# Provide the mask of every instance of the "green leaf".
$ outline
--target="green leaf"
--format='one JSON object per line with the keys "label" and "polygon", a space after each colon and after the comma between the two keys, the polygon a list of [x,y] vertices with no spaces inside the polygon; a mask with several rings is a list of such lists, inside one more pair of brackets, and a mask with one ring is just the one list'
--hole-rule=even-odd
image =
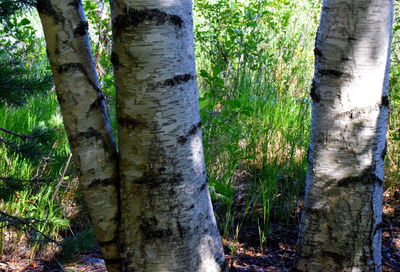
{"label": "green leaf", "polygon": [[206,71],[202,69],[201,71],[200,69],[200,76],[207,78],[210,78],[210,76],[207,71]]}
{"label": "green leaf", "polygon": [[214,66],[213,69],[213,76],[216,77],[222,72],[222,68],[219,66]]}
{"label": "green leaf", "polygon": [[26,19],[28,18],[24,18],[20,21],[19,25],[21,26],[30,24],[30,20]]}
{"label": "green leaf", "polygon": [[205,99],[205,100],[199,102],[199,106],[200,110],[201,110],[207,107],[211,104],[209,100]]}

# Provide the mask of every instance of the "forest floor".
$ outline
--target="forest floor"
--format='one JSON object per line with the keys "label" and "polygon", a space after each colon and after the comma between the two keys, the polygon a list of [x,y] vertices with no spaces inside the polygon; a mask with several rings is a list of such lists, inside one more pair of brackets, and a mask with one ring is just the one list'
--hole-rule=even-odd
{"label": "forest floor", "polygon": [[[259,247],[251,247],[243,243],[223,239],[226,256],[231,272],[285,272],[290,270],[294,263],[296,252],[296,245],[298,237],[298,227],[294,225],[273,224],[272,231],[262,251]],[[97,251],[92,253],[79,255],[69,262],[64,262],[54,259],[47,260],[41,259],[30,260],[6,256],[0,256],[0,272],[106,272],[104,262]],[[383,272],[400,272],[400,201],[392,201],[386,197],[383,214],[382,256],[383,258]]]}

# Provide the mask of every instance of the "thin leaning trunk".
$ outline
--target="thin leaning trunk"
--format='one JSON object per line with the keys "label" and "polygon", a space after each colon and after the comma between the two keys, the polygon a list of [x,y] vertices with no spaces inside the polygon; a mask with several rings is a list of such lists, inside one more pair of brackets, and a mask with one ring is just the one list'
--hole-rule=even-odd
{"label": "thin leaning trunk", "polygon": [[120,271],[120,260],[117,241],[118,235],[118,179],[117,152],[105,108],[105,100],[100,88],[92,57],[87,31],[88,25],[84,17],[81,1],[73,0],[38,0],[37,7],[44,30],[48,55],[55,80],[56,90],[75,164],[79,173],[79,179],[85,203],[98,241],[109,272]]}
{"label": "thin leaning trunk", "polygon": [[113,27],[113,48],[112,61],[114,65],[117,91],[117,109],[120,159],[121,193],[121,242],[126,271],[197,271],[202,272],[221,271],[224,264],[224,255],[210,200],[203,157],[201,126],[198,107],[191,9],[191,1],[116,0],[111,3]]}
{"label": "thin leaning trunk", "polygon": [[381,230],[383,170],[386,147],[386,124],[388,113],[388,98],[389,58],[393,9],[393,1],[353,0],[324,0],[320,25],[317,35],[315,51],[316,59],[314,79],[311,92],[313,101],[311,139],[309,153],[309,166],[306,185],[306,194],[302,226],[299,259],[295,271],[381,271]]}

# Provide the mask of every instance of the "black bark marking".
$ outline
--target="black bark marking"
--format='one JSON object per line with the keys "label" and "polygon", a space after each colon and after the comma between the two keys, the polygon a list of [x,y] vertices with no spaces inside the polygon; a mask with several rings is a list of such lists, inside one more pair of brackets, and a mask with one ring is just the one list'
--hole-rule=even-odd
{"label": "black bark marking", "polygon": [[140,9],[125,8],[124,11],[125,15],[120,15],[116,17],[113,21],[113,25],[114,25],[116,29],[126,28],[131,26],[135,27],[141,24],[146,21],[154,22],[157,26],[162,25],[166,23],[169,23],[181,29],[183,22],[182,18],[177,15],[169,14],[165,12],[158,9],[144,9],[138,10]]}
{"label": "black bark marking", "polygon": [[344,76],[342,75],[346,75],[346,73],[344,73],[344,72],[332,69],[322,69],[317,72],[323,76],[330,76],[339,77],[337,78]]}
{"label": "black bark marking", "polygon": [[88,189],[93,189],[99,187],[113,186],[117,186],[118,182],[116,178],[109,178],[105,179],[96,179],[92,180],[92,182],[88,185]]}
{"label": "black bark marking", "polygon": [[186,142],[187,142],[188,138],[187,140],[187,137],[183,136],[181,136],[177,137],[177,139],[178,143],[182,145]]}
{"label": "black bark marking", "polygon": [[190,228],[186,227],[187,228],[183,227],[182,226],[178,220],[177,222],[177,227],[179,234],[179,235],[181,238],[185,237]]}
{"label": "black bark marking", "polygon": [[87,113],[87,117],[88,116],[90,112],[94,110],[99,109],[102,111],[103,111],[105,103],[106,100],[104,95],[102,94],[104,93],[99,93],[97,99],[91,104]]}
{"label": "black bark marking", "polygon": [[381,106],[389,107],[389,99],[387,95],[383,96],[381,98]]}
{"label": "black bark marking", "polygon": [[139,127],[144,127],[145,125],[145,123],[138,120],[139,119],[131,118],[125,118],[119,117],[121,118],[117,118],[117,120],[118,124],[125,128],[132,129]]}
{"label": "black bark marking", "polygon": [[206,189],[207,183],[207,179],[206,182],[201,185],[199,189],[199,191],[202,191]]}
{"label": "black bark marking", "polygon": [[116,52],[112,52],[111,55],[111,63],[115,66],[113,67],[120,65],[119,58],[118,54]]}
{"label": "black bark marking", "polygon": [[50,0],[38,0],[36,4],[36,7],[39,13],[45,14],[50,16],[58,23],[63,23],[64,21],[64,20],[63,16],[58,13],[54,8],[52,5]]}
{"label": "black bark marking", "polygon": [[78,25],[74,30],[73,33],[74,37],[77,37],[86,35],[88,33],[88,29],[89,25],[87,21],[80,21]]}
{"label": "black bark marking", "polygon": [[195,135],[200,128],[201,130],[201,125],[202,125],[201,121],[197,123],[192,126],[188,133],[190,135]]}
{"label": "black bark marking", "polygon": [[173,234],[173,231],[169,228],[164,228],[166,229],[160,228],[158,227],[159,223],[156,217],[151,217],[149,218],[141,218],[141,223],[139,226],[139,228],[144,237],[145,240],[162,239]]}
{"label": "black bark marking", "polygon": [[83,64],[79,63],[67,63],[60,65],[57,70],[59,74],[60,73],[63,73],[73,69],[84,70]]}
{"label": "black bark marking", "polygon": [[378,223],[374,228],[373,235],[375,235],[378,231],[382,229],[382,223]]}
{"label": "black bark marking", "polygon": [[317,57],[323,57],[323,56],[322,52],[317,48],[319,47],[315,47],[314,50],[314,55]]}
{"label": "black bark marking", "polygon": [[312,99],[315,103],[319,103],[321,99],[320,95],[317,92],[317,88],[315,80],[313,80],[311,86],[310,95]]}
{"label": "black bark marking", "polygon": [[79,7],[81,4],[81,0],[74,0],[69,3],[70,6],[74,6],[75,8],[79,8]]}
{"label": "black bark marking", "polygon": [[181,74],[183,75],[178,75],[173,77],[173,78],[165,80],[163,84],[161,85],[166,86],[172,86],[170,87],[177,85],[185,83],[196,78],[194,75],[188,74]]}
{"label": "black bark marking", "polygon": [[183,178],[182,174],[178,173],[174,173],[169,176],[164,175],[163,177],[158,174],[154,173],[145,173],[142,177],[134,181],[135,184],[147,185],[151,188],[154,188],[159,187],[165,184],[172,185],[174,185],[182,183],[183,179]]}
{"label": "black bark marking", "polygon": [[121,265],[121,259],[117,258],[108,258],[110,259],[105,259],[107,265],[113,265],[117,264]]}
{"label": "black bark marking", "polygon": [[312,162],[311,153],[311,149],[309,146],[307,149],[307,154],[306,159],[307,157],[307,161],[310,165]]}
{"label": "black bark marking", "polygon": [[97,243],[101,246],[111,246],[117,243],[117,239],[115,238],[109,241],[98,241]]}
{"label": "black bark marking", "polygon": [[381,157],[384,161],[385,158],[387,153],[387,142],[385,142],[385,146],[383,150],[382,149]]}
{"label": "black bark marking", "polygon": [[94,138],[97,140],[102,139],[102,135],[97,130],[92,127],[90,127],[86,130],[88,131],[77,133],[79,134],[73,135],[71,137],[71,143],[76,143],[79,138],[83,138],[87,139]]}
{"label": "black bark marking", "polygon": [[348,258],[346,255],[344,255],[334,252],[326,251],[322,251],[321,254],[321,256],[325,256],[330,257],[342,270],[343,266],[343,262],[344,264]]}
{"label": "black bark marking", "polygon": [[348,177],[337,181],[337,186],[342,187],[357,186],[360,184],[373,184],[377,182],[381,185],[383,184],[383,180],[380,179],[374,172],[375,172],[375,168],[373,167],[369,167],[363,171],[360,175]]}
{"label": "black bark marking", "polygon": [[197,132],[200,128],[201,130],[201,121],[193,125],[192,126],[189,130],[185,135],[178,136],[177,138],[177,142],[183,145],[185,143],[194,135],[196,135]]}

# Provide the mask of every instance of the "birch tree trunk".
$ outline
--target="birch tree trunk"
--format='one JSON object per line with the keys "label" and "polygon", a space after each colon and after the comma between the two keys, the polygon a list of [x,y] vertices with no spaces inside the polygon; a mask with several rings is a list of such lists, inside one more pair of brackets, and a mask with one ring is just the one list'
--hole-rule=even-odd
{"label": "birch tree trunk", "polygon": [[389,60],[393,11],[393,0],[376,1],[370,0],[324,0],[320,25],[317,35],[315,50],[316,59],[314,80],[312,85],[311,96],[313,100],[311,138],[309,153],[309,166],[306,184],[306,193],[298,263],[294,271],[381,271],[381,230],[383,170],[386,147],[386,124],[388,112],[388,96]]}
{"label": "birch tree trunk", "polygon": [[88,24],[85,20],[81,0],[39,0],[36,5],[43,25],[49,58],[55,80],[57,94],[61,109],[75,164],[79,172],[79,178],[86,206],[93,224],[94,230],[109,272],[120,271],[121,267],[117,241],[119,213],[118,202],[118,172],[117,159],[118,155],[105,109],[104,97],[100,89],[98,80],[93,61],[87,32]]}
{"label": "birch tree trunk", "polygon": [[210,200],[203,157],[201,126],[198,109],[192,22],[192,6],[190,0],[173,1],[167,0],[114,0],[111,4],[113,28],[113,50],[112,61],[114,65],[117,91],[117,109],[120,158],[121,196],[121,240],[123,257],[126,262],[125,271],[177,271],[197,271],[202,272],[221,271],[224,266],[224,255]]}

